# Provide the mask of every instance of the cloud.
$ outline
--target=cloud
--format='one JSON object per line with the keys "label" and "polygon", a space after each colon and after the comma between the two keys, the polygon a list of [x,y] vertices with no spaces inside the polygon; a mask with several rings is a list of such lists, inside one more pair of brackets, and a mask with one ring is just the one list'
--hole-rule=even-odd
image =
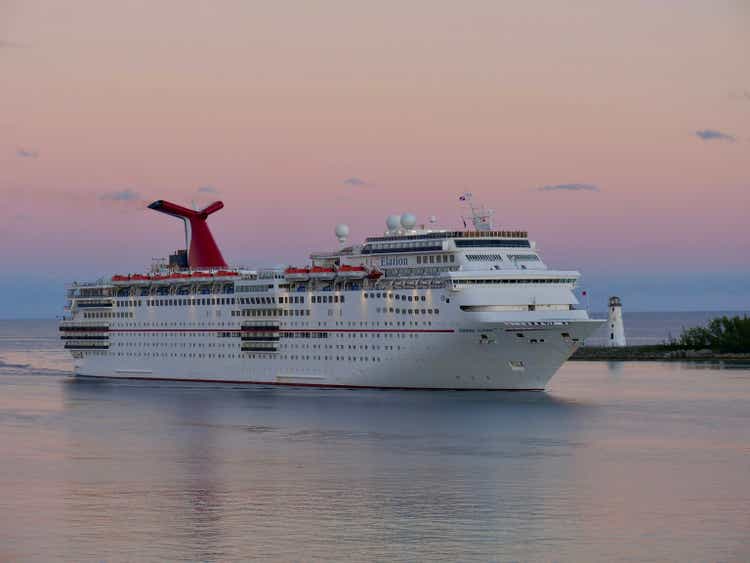
{"label": "cloud", "polygon": [[220,193],[218,189],[212,186],[208,185],[204,186],[202,186],[197,189],[198,194],[199,193],[205,193],[218,194]]}
{"label": "cloud", "polygon": [[562,191],[584,191],[597,192],[601,191],[599,187],[591,184],[575,183],[569,184],[548,185],[536,188],[535,191],[545,192]]}
{"label": "cloud", "polygon": [[137,192],[127,187],[126,189],[109,192],[102,194],[99,198],[100,200],[111,201],[122,201],[120,202],[138,201],[142,199],[141,195]]}
{"label": "cloud", "polygon": [[348,186],[359,187],[363,187],[372,185],[370,183],[358,177],[349,177],[342,182]]}
{"label": "cloud", "polygon": [[737,140],[735,136],[720,131],[709,129],[695,131],[694,135],[702,140],[707,141],[717,140],[722,141],[734,143]]}
{"label": "cloud", "polygon": [[7,48],[21,48],[26,46],[23,44],[11,41],[5,40],[0,39],[0,49]]}
{"label": "cloud", "polygon": [[20,147],[18,147],[16,153],[19,158],[30,158],[34,159],[38,158],[39,154],[38,150],[34,149],[27,149]]}

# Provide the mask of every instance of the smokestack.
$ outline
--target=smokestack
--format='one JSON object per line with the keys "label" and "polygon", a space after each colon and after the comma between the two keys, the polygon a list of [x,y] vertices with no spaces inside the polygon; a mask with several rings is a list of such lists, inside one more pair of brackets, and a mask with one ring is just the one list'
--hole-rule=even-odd
{"label": "smokestack", "polygon": [[164,200],[158,200],[148,205],[149,208],[183,220],[185,226],[186,246],[188,257],[188,264],[191,269],[208,268],[216,269],[228,267],[213,237],[207,224],[207,216],[223,208],[223,203],[219,201],[214,202],[202,210],[195,211]]}

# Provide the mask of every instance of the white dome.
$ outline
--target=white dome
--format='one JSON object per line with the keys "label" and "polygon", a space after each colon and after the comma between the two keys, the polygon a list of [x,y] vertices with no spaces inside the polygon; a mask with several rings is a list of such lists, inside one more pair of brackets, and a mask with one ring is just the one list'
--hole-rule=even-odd
{"label": "white dome", "polygon": [[406,213],[401,216],[400,224],[403,228],[409,230],[413,229],[415,227],[417,220],[414,214],[410,213]]}
{"label": "white dome", "polygon": [[344,224],[338,224],[335,228],[335,235],[341,243],[345,242],[349,235],[350,231],[348,225]]}
{"label": "white dome", "polygon": [[389,231],[395,231],[400,227],[401,223],[401,215],[390,215],[386,220],[386,224]]}

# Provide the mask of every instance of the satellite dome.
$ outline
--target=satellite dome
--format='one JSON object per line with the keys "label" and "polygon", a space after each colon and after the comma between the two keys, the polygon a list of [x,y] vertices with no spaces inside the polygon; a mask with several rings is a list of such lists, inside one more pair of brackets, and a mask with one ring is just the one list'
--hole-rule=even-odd
{"label": "satellite dome", "polygon": [[401,223],[401,215],[391,215],[387,217],[386,224],[389,231],[395,231],[400,227]]}
{"label": "satellite dome", "polygon": [[349,235],[350,231],[348,225],[344,224],[338,224],[335,228],[335,235],[341,243],[345,242]]}
{"label": "satellite dome", "polygon": [[410,213],[406,213],[401,216],[400,224],[403,228],[409,230],[413,229],[415,227],[417,220],[414,214]]}

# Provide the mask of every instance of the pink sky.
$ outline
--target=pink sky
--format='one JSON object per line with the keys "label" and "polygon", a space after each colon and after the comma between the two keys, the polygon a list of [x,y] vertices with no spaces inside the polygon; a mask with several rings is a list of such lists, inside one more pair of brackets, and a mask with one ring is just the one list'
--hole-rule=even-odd
{"label": "pink sky", "polygon": [[[50,270],[72,277],[138,269],[181,244],[180,223],[138,208],[159,197],[184,203],[222,199],[227,206],[211,223],[228,260],[247,263],[301,262],[309,250],[334,246],[333,225],[350,223],[354,240],[382,229],[385,215],[410,210],[422,218],[435,214],[444,226],[458,226],[457,194],[469,190],[496,210],[499,224],[529,229],[553,266],[575,267],[595,275],[639,268],[666,273],[748,270],[750,185],[750,13],[747,2],[558,2],[328,2],[152,1],[0,1],[0,190],[7,207],[0,233],[0,260],[44,277]],[[536,188],[566,184],[593,184],[599,191],[540,191]],[[127,190],[137,195],[136,201],[120,202],[102,198]],[[696,131],[716,131],[732,138],[700,139]],[[213,186],[218,194],[197,193],[200,186]],[[363,179],[365,186],[346,185],[351,177]]]}

